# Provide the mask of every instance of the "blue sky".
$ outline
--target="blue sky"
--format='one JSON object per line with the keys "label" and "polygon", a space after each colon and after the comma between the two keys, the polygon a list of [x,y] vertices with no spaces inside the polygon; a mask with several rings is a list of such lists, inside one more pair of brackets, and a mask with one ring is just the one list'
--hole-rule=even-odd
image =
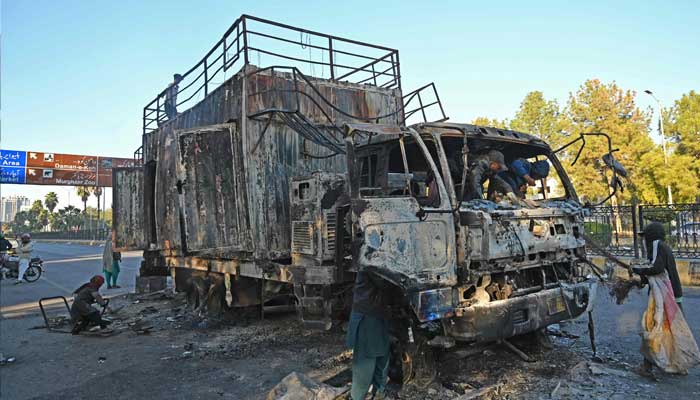
{"label": "blue sky", "polygon": [[[451,2],[375,1],[371,2],[285,1],[89,1],[3,0],[2,5],[2,148],[129,157],[140,144],[141,110],[171,79],[172,73],[186,70],[197,62],[240,14],[246,13],[310,29],[399,49],[404,90],[435,81],[446,111],[453,121],[469,121],[478,116],[511,118],[525,94],[536,89],[564,104],[567,98],[585,79],[598,78],[640,92],[650,87],[666,105],[692,89],[699,90],[700,53],[698,49],[700,5],[690,1],[665,2],[617,1],[562,2],[558,1]],[[50,189],[3,185],[2,195],[23,194],[35,197]],[[644,94],[637,99],[642,108],[655,104]]]}

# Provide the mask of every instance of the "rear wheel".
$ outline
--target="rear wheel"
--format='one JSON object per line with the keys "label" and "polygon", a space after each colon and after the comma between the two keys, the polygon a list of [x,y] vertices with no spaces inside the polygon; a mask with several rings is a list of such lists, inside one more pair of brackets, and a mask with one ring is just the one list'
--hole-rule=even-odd
{"label": "rear wheel", "polygon": [[42,269],[38,267],[33,265],[30,265],[26,272],[25,271],[24,279],[29,282],[33,282],[39,279],[42,273]]}
{"label": "rear wheel", "polygon": [[416,333],[415,343],[395,343],[392,347],[392,360],[389,372],[389,377],[394,381],[398,383],[405,384],[411,383],[419,387],[427,387],[434,381],[437,375],[437,356],[434,349],[427,344],[427,340],[421,333]]}

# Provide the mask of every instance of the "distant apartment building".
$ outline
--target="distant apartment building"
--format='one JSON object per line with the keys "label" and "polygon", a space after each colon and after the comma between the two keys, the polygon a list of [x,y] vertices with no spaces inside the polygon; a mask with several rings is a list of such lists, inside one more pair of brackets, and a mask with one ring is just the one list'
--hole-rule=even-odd
{"label": "distant apartment building", "polygon": [[10,222],[14,221],[15,216],[18,212],[27,210],[32,206],[28,197],[22,196],[12,196],[8,197],[2,197],[0,200],[0,222]]}

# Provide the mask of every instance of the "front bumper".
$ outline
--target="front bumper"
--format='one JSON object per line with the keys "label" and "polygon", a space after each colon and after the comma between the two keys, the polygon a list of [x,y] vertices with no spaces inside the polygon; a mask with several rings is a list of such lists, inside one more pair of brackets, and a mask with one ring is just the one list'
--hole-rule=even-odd
{"label": "front bumper", "polygon": [[573,284],[563,284],[562,288],[554,288],[515,298],[473,305],[459,310],[454,317],[442,319],[446,333],[457,340],[467,342],[500,340],[527,333],[532,332],[563,320],[576,318],[587,309],[592,298],[593,287],[596,283],[592,280]]}

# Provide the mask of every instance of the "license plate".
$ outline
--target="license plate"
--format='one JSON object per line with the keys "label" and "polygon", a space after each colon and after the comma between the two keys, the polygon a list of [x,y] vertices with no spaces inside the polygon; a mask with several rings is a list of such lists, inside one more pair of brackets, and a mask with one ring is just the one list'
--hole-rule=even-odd
{"label": "license plate", "polygon": [[548,309],[549,315],[552,315],[560,313],[565,311],[566,309],[565,301],[563,297],[561,296],[557,296],[559,297],[551,298],[548,301]]}

